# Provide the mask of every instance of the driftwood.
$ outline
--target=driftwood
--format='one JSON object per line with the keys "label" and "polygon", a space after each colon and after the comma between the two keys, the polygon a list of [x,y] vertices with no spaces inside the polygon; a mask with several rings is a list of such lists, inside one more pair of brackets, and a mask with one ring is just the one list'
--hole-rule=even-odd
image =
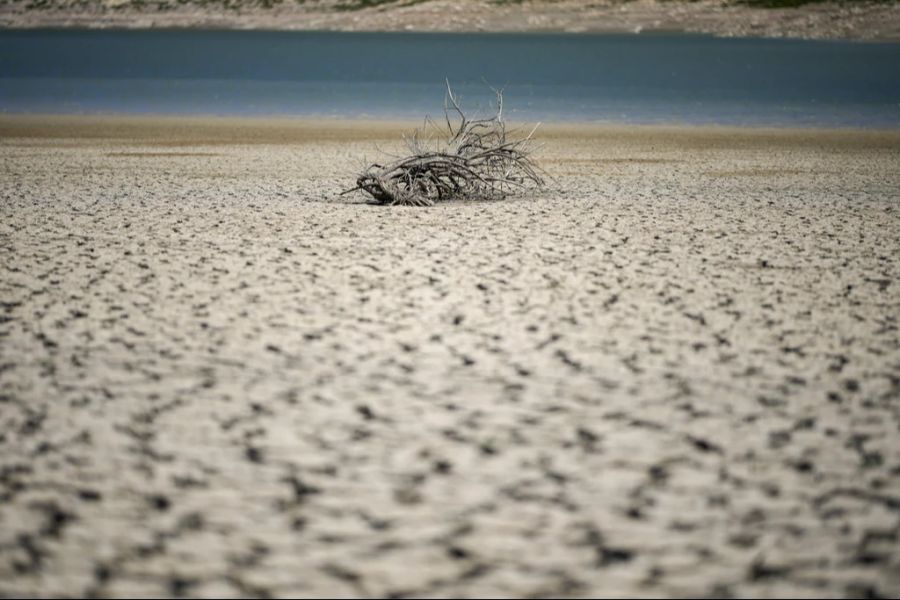
{"label": "driftwood", "polygon": [[427,119],[424,127],[405,139],[411,154],[387,164],[372,164],[357,178],[356,186],[343,193],[361,190],[369,194],[376,204],[430,206],[439,201],[449,199],[490,199],[503,197],[512,192],[531,187],[542,187],[544,182],[530,155],[535,126],[527,136],[510,139],[503,117],[503,92],[496,89],[496,113],[491,118],[470,120],[463,111],[448,82],[444,110],[446,129]]}

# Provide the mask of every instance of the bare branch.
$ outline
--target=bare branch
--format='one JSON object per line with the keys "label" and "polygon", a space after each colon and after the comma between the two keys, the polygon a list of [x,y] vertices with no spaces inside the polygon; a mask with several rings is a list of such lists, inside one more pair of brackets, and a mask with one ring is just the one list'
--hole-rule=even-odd
{"label": "bare branch", "polygon": [[[512,190],[544,186],[540,168],[530,159],[531,141],[540,123],[524,138],[508,139],[505,123],[502,119],[503,101],[502,90],[491,88],[495,93],[497,102],[496,114],[491,118],[468,120],[448,82],[444,108],[448,140],[444,147],[429,150],[429,126],[439,129],[430,119],[426,119],[422,129],[415,131],[405,139],[412,154],[385,165],[373,164],[357,178],[356,187],[348,191],[361,190],[369,194],[378,204],[428,206],[438,201],[453,198],[495,198],[505,196]],[[459,126],[454,126],[450,117],[451,110],[459,115]]]}

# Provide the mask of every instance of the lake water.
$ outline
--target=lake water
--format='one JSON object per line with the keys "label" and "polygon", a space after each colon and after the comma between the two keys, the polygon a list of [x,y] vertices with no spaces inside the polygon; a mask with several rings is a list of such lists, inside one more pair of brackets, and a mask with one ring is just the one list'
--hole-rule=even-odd
{"label": "lake water", "polygon": [[170,30],[0,30],[0,111],[20,113],[120,113],[414,117],[441,114],[444,77],[453,83],[467,107],[488,110],[490,93],[484,81],[505,89],[506,111],[512,118],[532,120],[577,120],[640,123],[709,123],[756,125],[900,128],[900,44],[715,38],[689,35],[441,34]]}

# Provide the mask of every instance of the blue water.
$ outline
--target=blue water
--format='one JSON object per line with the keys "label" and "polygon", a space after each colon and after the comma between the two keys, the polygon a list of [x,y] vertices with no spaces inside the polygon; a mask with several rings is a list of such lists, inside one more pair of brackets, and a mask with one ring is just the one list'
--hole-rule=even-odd
{"label": "blue water", "polygon": [[686,35],[445,34],[169,30],[0,30],[0,111],[20,113],[119,113],[416,117],[441,113],[444,77],[451,79],[467,107],[488,111],[490,93],[483,81],[505,89],[507,115],[528,120],[577,120],[640,123],[705,123],[790,126],[900,127],[900,44],[716,38]]}

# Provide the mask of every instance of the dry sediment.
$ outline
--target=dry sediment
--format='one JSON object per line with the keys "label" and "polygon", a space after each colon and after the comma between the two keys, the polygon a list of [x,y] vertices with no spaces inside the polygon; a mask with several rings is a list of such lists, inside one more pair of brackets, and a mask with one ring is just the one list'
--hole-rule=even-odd
{"label": "dry sediment", "polygon": [[898,133],[598,127],[547,128],[542,162],[558,181],[545,195],[494,202],[443,203],[427,209],[373,207],[339,195],[378,140],[396,140],[396,124],[306,122],[2,117],[0,123],[0,595],[229,596],[855,596],[900,594],[900,342],[898,336],[900,137]]}

